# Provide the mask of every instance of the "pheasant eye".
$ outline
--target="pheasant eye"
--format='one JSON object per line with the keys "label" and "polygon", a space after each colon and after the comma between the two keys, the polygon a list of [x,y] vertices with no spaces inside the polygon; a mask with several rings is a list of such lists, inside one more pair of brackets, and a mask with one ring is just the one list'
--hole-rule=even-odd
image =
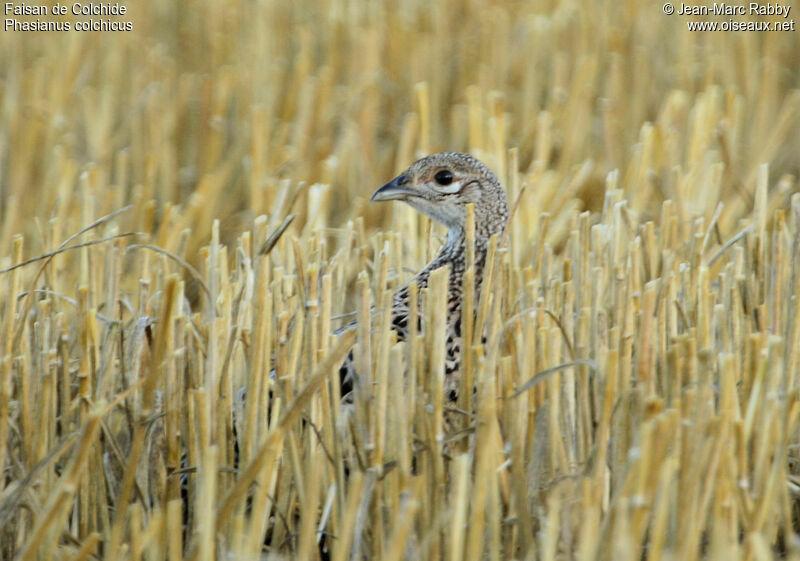
{"label": "pheasant eye", "polygon": [[454,178],[452,173],[448,170],[441,170],[435,174],[434,178],[436,182],[440,185],[445,186],[451,184]]}

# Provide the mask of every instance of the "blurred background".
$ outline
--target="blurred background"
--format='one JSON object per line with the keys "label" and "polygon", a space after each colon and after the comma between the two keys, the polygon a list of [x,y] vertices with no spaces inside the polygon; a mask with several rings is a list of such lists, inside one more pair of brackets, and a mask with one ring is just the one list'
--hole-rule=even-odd
{"label": "blurred background", "polygon": [[[751,204],[757,166],[768,162],[771,182],[798,171],[800,87],[800,43],[798,32],[688,32],[688,16],[665,15],[660,4],[648,2],[434,0],[374,2],[339,0],[285,2],[264,0],[160,2],[144,0],[128,3],[126,16],[92,16],[132,22],[133,32],[5,32],[0,35],[0,255],[7,260],[13,233],[34,234],[29,251],[44,251],[43,221],[68,214],[82,197],[90,197],[89,213],[97,217],[131,202],[136,207],[122,222],[152,234],[161,230],[161,243],[177,245],[176,233],[190,225],[195,247],[207,243],[213,217],[221,219],[223,234],[236,235],[258,215],[301,214],[295,226],[340,226],[352,217],[365,216],[371,228],[389,215],[388,205],[363,206],[374,189],[419,156],[436,151],[471,151],[488,162],[506,182],[513,200],[516,182],[530,186],[521,205],[529,225],[514,233],[531,236],[540,211],[557,214],[566,206],[596,210],[601,206],[608,172],[619,170],[618,182],[632,208],[651,217],[669,197],[687,212],[710,213],[721,198],[727,203],[719,224],[731,226]],[[19,20],[56,19],[52,16],[21,16]],[[509,157],[519,174],[508,176]],[[164,232],[164,219],[175,226]]]}

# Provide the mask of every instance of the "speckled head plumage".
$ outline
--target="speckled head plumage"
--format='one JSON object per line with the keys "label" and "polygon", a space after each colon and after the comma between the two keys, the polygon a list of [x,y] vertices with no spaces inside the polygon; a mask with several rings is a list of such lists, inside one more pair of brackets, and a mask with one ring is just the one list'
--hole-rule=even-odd
{"label": "speckled head plumage", "polygon": [[483,163],[471,155],[462,153],[437,153],[418,160],[398,176],[375,192],[371,201],[401,200],[447,227],[451,239],[463,234],[466,217],[466,204],[471,203],[475,205],[476,237],[488,239],[491,235],[503,232],[508,216],[506,195],[496,175]]}

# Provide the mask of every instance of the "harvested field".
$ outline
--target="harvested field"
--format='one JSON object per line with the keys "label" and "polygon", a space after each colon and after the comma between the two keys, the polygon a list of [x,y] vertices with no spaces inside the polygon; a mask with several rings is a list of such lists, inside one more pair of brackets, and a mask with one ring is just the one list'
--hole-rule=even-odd
{"label": "harvested field", "polygon": [[[660,3],[572,1],[197,0],[181,3],[135,0],[124,15],[12,16],[21,21],[127,21],[132,31],[2,32],[0,41],[0,558],[12,560],[181,560],[274,559],[658,561],[800,559],[800,194],[800,31],[688,31],[690,21],[729,22],[731,17],[666,15]],[[388,316],[392,293],[428,261],[443,241],[444,230],[402,203],[368,204],[370,194],[417,158],[438,151],[471,152],[497,172],[513,209],[508,235],[495,243],[465,353],[457,408],[446,400],[442,384],[444,276],[419,293],[425,312],[420,332],[396,343]],[[353,408],[341,408],[337,369],[352,345],[367,377]],[[734,21],[794,22],[787,16],[734,15]],[[332,332],[356,317],[363,328],[337,337]]]}

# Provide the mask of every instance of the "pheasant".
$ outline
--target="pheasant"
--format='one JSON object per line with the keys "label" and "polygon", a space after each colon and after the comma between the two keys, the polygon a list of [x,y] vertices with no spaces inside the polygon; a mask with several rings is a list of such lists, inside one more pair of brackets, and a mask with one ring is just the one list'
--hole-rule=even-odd
{"label": "pheasant", "polygon": [[[508,209],[506,195],[497,177],[487,166],[471,155],[462,153],[437,153],[418,160],[402,173],[376,191],[372,196],[371,201],[402,201],[447,227],[447,240],[435,258],[394,294],[391,325],[400,341],[408,337],[409,297],[409,285],[413,282],[421,289],[427,286],[431,272],[442,267],[450,266],[448,289],[446,355],[445,367],[447,398],[451,401],[456,400],[457,376],[460,364],[461,334],[462,283],[466,261],[466,205],[473,202],[475,210],[475,296],[479,297],[490,238],[495,234],[502,235],[508,219]],[[343,396],[349,392],[357,379],[352,350],[340,369]],[[355,324],[350,324],[339,331],[350,328]]]}
{"label": "pheasant", "polygon": [[[447,399],[455,402],[460,362],[462,290],[466,261],[466,205],[473,202],[475,210],[475,296],[479,297],[490,238],[503,233],[508,219],[508,207],[505,193],[497,177],[487,166],[471,155],[462,153],[439,153],[420,159],[398,176],[378,189],[372,196],[371,201],[402,201],[447,227],[447,240],[435,258],[394,294],[391,325],[400,341],[408,338],[409,286],[413,282],[421,289],[427,286],[430,273],[442,267],[450,267],[448,290],[446,353],[445,367]],[[352,403],[352,389],[358,378],[352,349],[339,369],[342,398]],[[244,417],[243,409],[247,390],[243,388],[237,392],[236,401],[241,412],[234,415],[234,419]],[[183,474],[181,488],[184,504],[188,502],[188,477]],[[238,438],[235,445],[234,468],[238,467]],[[355,322],[339,328],[338,334],[356,326]],[[185,454],[181,460],[181,467],[188,471]],[[235,422],[234,434],[238,433]]]}

